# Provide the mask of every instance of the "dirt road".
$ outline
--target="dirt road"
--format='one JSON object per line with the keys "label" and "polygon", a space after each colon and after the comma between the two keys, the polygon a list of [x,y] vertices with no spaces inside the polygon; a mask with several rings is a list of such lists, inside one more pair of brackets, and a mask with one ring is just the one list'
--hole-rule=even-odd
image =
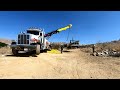
{"label": "dirt road", "polygon": [[0,78],[3,79],[25,79],[120,79],[120,58],[104,57],[95,57],[83,52],[78,49],[74,50],[70,50],[70,52],[63,52],[63,54],[58,54],[42,53],[36,57],[27,56],[25,57],[18,57],[10,55],[0,55]]}

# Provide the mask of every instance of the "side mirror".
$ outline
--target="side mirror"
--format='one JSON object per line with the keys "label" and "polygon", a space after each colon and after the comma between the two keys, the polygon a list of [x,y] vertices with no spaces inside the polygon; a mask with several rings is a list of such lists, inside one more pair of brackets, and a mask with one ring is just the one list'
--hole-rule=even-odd
{"label": "side mirror", "polygon": [[14,40],[13,39],[11,44],[16,44],[16,41]]}
{"label": "side mirror", "polygon": [[40,36],[42,36],[42,33],[40,33]]}

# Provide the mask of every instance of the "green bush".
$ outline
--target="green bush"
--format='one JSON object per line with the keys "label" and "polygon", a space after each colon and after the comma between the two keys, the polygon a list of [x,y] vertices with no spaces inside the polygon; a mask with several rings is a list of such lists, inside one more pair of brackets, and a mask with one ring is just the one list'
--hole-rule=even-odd
{"label": "green bush", "polygon": [[0,47],[4,47],[8,45],[7,44],[0,42]]}

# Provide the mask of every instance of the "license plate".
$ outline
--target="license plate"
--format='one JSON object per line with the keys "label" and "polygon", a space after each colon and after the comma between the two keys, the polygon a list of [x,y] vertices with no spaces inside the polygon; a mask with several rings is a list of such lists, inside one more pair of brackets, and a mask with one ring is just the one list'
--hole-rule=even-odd
{"label": "license plate", "polygon": [[20,51],[17,53],[26,53],[24,51]]}
{"label": "license plate", "polygon": [[28,48],[24,48],[24,51],[28,51]]}

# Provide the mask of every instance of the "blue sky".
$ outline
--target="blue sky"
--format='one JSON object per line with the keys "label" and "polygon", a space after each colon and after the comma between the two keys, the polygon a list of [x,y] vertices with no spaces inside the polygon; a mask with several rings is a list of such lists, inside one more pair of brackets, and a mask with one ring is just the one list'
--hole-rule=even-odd
{"label": "blue sky", "polygon": [[[57,29],[65,26],[69,24],[71,24],[73,25],[71,29],[69,31],[69,29],[58,34],[53,35],[50,39],[49,37],[49,41],[54,42],[68,42],[73,36],[73,39],[78,40],[79,40],[81,44],[89,44],[99,42],[103,42],[120,39],[120,11],[0,11],[0,38],[15,39],[17,38],[17,34],[22,31],[26,31],[29,27],[33,27],[44,28],[44,29],[46,33]],[[68,36],[68,32],[69,34],[69,38]],[[68,40],[67,41],[67,36],[68,38]]]}

